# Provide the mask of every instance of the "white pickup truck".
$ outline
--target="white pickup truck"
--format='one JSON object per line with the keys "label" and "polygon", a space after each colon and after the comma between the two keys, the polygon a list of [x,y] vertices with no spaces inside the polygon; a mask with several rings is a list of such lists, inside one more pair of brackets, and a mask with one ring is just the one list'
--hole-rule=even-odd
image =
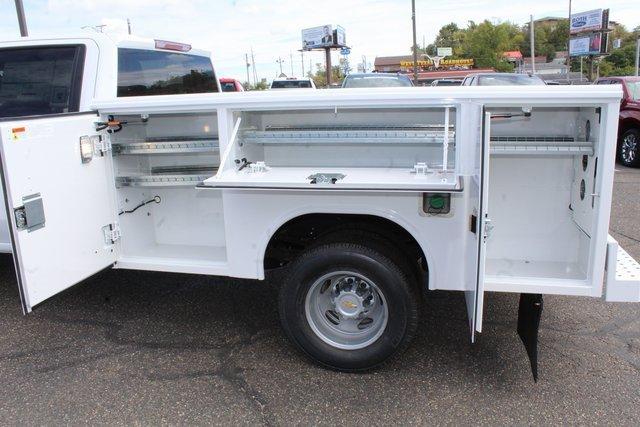
{"label": "white pickup truck", "polygon": [[[91,111],[91,101],[97,98],[107,98],[169,94],[220,92],[220,87],[213,68],[210,52],[193,48],[188,44],[159,40],[151,40],[128,36],[124,37],[88,31],[84,33],[51,38],[32,37],[0,42],[0,119],[25,116],[41,116]],[[6,215],[3,209],[0,213],[0,252],[11,252],[12,248]],[[201,80],[182,78],[191,74],[193,69],[201,72]]]}
{"label": "white pickup truck", "polygon": [[640,301],[640,266],[608,235],[620,90],[615,87],[473,87],[361,89],[125,97],[103,94],[92,101],[92,113],[11,119],[0,122],[0,146],[15,264],[25,312],[61,291],[107,267],[263,279],[269,269],[282,269],[279,306],[283,329],[297,347],[321,365],[352,372],[378,366],[407,346],[416,331],[418,308],[426,289],[465,293],[472,341],[482,329],[485,292],[520,293],[518,328],[537,378],[537,334],[542,308],[542,293],[604,298],[610,301]]}

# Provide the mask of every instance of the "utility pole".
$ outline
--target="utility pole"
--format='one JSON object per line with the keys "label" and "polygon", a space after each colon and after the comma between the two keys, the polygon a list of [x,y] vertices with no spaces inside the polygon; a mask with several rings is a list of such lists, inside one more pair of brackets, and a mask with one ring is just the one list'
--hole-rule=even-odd
{"label": "utility pole", "polygon": [[639,76],[640,60],[640,36],[637,40],[636,45],[635,65],[635,76]]}
{"label": "utility pole", "polygon": [[534,24],[533,15],[530,15],[530,34],[531,64],[532,74],[535,74],[536,70],[535,69],[535,43]]}
{"label": "utility pole", "polygon": [[247,83],[248,87],[251,83],[250,80],[250,76],[249,69],[251,65],[248,58],[248,54],[246,52],[245,55],[245,59],[247,78]]}
{"label": "utility pole", "polygon": [[276,63],[278,63],[280,67],[280,73],[282,76],[283,72],[282,65],[284,61],[285,60],[283,60],[279,57],[277,61],[276,59]]}
{"label": "utility pole", "polygon": [[22,37],[27,37],[28,35],[27,25],[22,0],[15,0],[16,11],[19,25],[20,33]]}
{"label": "utility pole", "polygon": [[[569,78],[571,70],[571,57],[570,53],[571,31],[571,18],[572,4],[572,0],[569,0],[569,21],[568,30],[567,53],[567,80],[569,80]],[[582,57],[580,57],[581,59],[581,77],[580,81],[582,81]]]}
{"label": "utility pole", "polygon": [[291,73],[291,77],[295,76],[294,75],[293,62],[293,56],[291,50],[290,53],[290,63]]}
{"label": "utility pole", "polygon": [[417,57],[417,50],[416,31],[416,27],[415,4],[415,0],[412,0],[412,17],[413,39],[413,66],[414,82],[417,86],[418,80]]}
{"label": "utility pole", "polygon": [[253,49],[251,46],[251,58],[252,68],[254,80],[254,85],[257,85],[258,81],[256,68],[255,63],[255,58]]}
{"label": "utility pole", "polygon": [[130,35],[132,34],[131,25],[130,19],[128,17],[127,20],[128,34]]}

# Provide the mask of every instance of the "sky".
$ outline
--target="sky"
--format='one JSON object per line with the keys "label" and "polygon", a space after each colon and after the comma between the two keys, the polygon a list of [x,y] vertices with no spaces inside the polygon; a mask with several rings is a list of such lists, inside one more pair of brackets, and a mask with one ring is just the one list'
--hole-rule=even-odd
{"label": "sky", "polygon": [[[300,54],[302,29],[327,24],[344,26],[348,44],[351,48],[350,63],[353,70],[364,58],[372,65],[376,56],[409,54],[412,43],[410,0],[140,0],[23,0],[30,35],[60,34],[66,32],[76,33],[84,26],[106,25],[105,32],[126,33],[126,19],[130,18],[133,34],[137,36],[185,42],[211,51],[218,75],[246,81],[245,53],[254,51],[257,76],[271,81],[280,71],[278,59],[283,59],[282,68],[287,75],[301,76],[303,62]],[[463,28],[470,19],[477,22],[487,19],[495,22],[508,21],[520,24],[528,22],[530,14],[536,19],[548,16],[568,16],[569,0],[538,0],[534,1],[512,0],[416,0],[417,35],[419,44],[432,42],[441,25],[454,22]],[[573,11],[585,11],[598,8],[610,8],[610,20],[621,23],[630,29],[640,25],[640,8],[637,0],[572,0]],[[4,18],[0,27],[0,41],[20,38],[13,0],[0,0],[0,15]],[[324,53],[304,53],[304,72],[324,61]],[[337,63],[339,53],[333,53],[333,63]]]}

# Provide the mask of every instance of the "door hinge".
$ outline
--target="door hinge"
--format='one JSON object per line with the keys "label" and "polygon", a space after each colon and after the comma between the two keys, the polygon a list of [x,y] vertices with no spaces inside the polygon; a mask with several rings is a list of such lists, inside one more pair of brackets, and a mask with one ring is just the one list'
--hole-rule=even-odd
{"label": "door hinge", "polygon": [[114,244],[120,239],[121,235],[121,231],[118,222],[114,222],[114,223],[106,225],[102,227],[106,244]]}
{"label": "door hinge", "polygon": [[108,152],[112,150],[112,144],[108,135],[99,135],[95,142],[95,152],[99,153],[102,157],[103,156]]}
{"label": "door hinge", "polygon": [[428,166],[425,162],[419,162],[414,165],[412,171],[411,169],[411,173],[413,173],[417,175],[425,175],[429,174],[430,170]]}

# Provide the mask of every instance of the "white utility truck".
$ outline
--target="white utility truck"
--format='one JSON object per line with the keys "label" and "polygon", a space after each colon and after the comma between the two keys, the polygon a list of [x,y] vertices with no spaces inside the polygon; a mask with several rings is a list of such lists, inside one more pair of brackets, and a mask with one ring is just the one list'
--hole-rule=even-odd
{"label": "white utility truck", "polygon": [[279,306],[283,328],[296,346],[323,366],[355,372],[377,366],[407,346],[416,329],[419,305],[425,289],[465,292],[472,341],[481,330],[485,292],[520,293],[518,329],[536,374],[537,335],[544,293],[604,298],[610,301],[640,301],[640,268],[608,234],[620,92],[617,87],[473,87],[361,89],[232,93],[95,99],[92,113],[4,120],[0,125],[2,166],[16,269],[25,312],[63,290],[107,267],[202,274],[264,280],[266,271],[277,268],[282,270]]}
{"label": "white utility truck", "polygon": [[[32,37],[0,42],[0,118],[28,116],[40,116],[91,111],[91,101],[97,98],[106,98],[168,94],[220,92],[219,83],[215,75],[209,51],[193,48],[188,44],[159,40],[151,40],[128,36],[107,35],[89,30],[78,34],[45,38]],[[0,215],[0,252],[11,252],[12,248],[6,215],[3,209]]]}

